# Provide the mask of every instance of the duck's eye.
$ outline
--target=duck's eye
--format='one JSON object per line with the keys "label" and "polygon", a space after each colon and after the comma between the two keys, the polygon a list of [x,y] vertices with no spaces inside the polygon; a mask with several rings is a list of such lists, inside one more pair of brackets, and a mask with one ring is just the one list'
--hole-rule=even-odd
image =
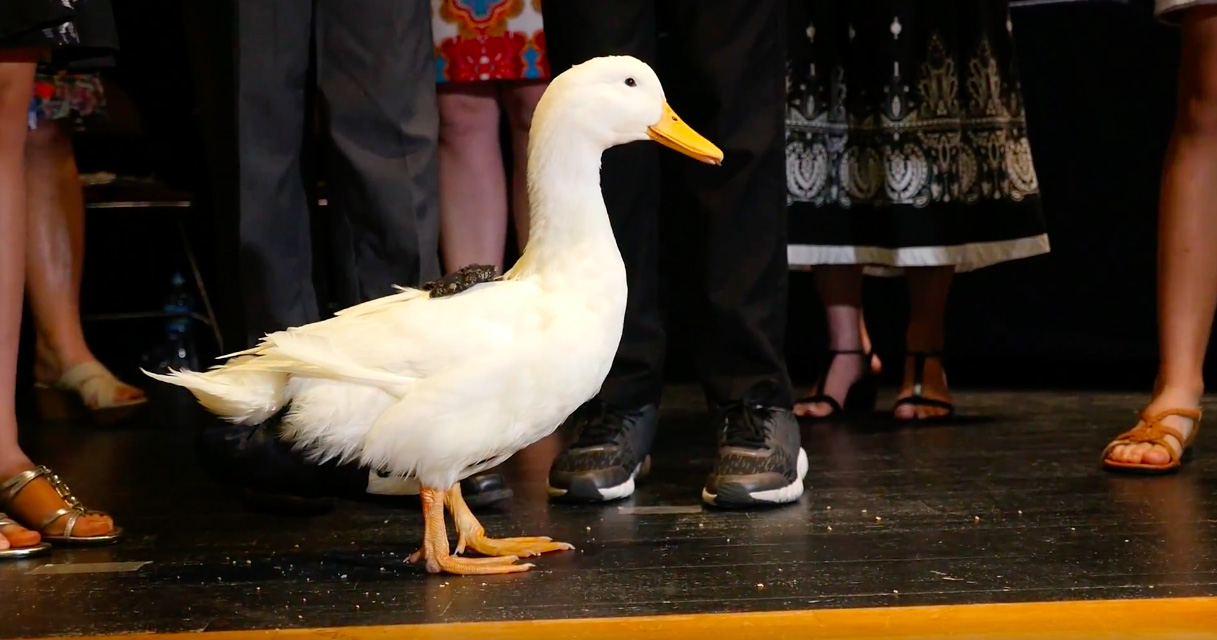
{"label": "duck's eye", "polygon": [[625,80],[625,84],[630,87],[635,87],[637,84],[634,78],[630,77]]}

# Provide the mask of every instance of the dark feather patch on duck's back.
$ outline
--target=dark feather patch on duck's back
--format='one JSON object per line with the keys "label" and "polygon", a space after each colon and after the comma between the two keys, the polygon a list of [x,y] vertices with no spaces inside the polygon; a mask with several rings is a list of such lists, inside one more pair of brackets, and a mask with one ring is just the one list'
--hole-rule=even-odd
{"label": "dark feather patch on duck's back", "polygon": [[496,271],[495,267],[490,265],[469,265],[457,271],[422,285],[421,290],[429,292],[429,297],[435,298],[456,295],[478,284],[502,280],[495,275]]}

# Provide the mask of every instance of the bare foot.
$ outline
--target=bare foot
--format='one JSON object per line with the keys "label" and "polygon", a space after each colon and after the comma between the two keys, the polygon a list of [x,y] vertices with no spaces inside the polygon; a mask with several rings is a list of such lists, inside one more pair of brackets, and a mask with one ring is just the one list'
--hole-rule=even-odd
{"label": "bare foot", "polygon": [[[939,358],[926,358],[920,394],[925,398],[950,403],[951,399],[943,366]],[[948,410],[941,407],[900,404],[894,408],[894,417],[898,420],[922,420],[948,415]],[[915,369],[916,359],[908,356],[905,362],[904,380],[896,401],[914,396]]]}
{"label": "bare foot", "polygon": [[[1112,461],[1132,464],[1166,465],[1172,460],[1172,453],[1159,444],[1147,443],[1118,444],[1106,455]],[[1162,387],[1143,413],[1148,416],[1153,416],[1170,409],[1199,409],[1202,392],[1171,387]],[[1160,421],[1162,425],[1176,429],[1187,440],[1195,426],[1193,420],[1180,416],[1167,416]],[[1171,447],[1175,458],[1183,454],[1183,442],[1170,435],[1166,435],[1163,440]],[[1140,421],[1136,426],[1142,426],[1145,421]]]}
{"label": "bare foot", "polygon": [[[60,495],[47,477],[42,476],[28,483],[4,505],[6,512],[14,519],[29,527],[36,527],[58,510],[72,507]],[[114,532],[115,526],[111,517],[103,514],[87,514],[77,518],[71,532],[73,537],[94,537],[107,535]],[[48,536],[63,535],[72,514],[64,514],[40,529],[40,534]],[[0,480],[0,485],[21,471],[10,473]]]}

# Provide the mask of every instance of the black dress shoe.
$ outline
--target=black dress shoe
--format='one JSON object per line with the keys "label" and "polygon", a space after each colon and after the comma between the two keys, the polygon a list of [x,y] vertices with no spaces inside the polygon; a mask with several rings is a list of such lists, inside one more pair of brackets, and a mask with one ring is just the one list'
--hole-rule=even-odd
{"label": "black dress shoe", "polygon": [[361,485],[366,486],[367,473],[352,465],[318,464],[277,437],[281,416],[276,416],[261,424],[252,426],[230,425],[206,429],[197,434],[196,445],[199,461],[205,472],[219,483],[239,490],[251,505],[262,510],[299,514],[317,514],[333,509],[333,497]]}
{"label": "black dress shoe", "polygon": [[461,492],[468,506],[472,508],[486,507],[507,500],[513,496],[513,492],[507,485],[504,476],[492,469],[467,478],[461,481]]}
{"label": "black dress shoe", "polygon": [[[353,463],[339,464],[335,462],[316,463],[278,437],[281,414],[257,426],[228,425],[205,430],[198,435],[197,444],[200,462],[206,472],[217,482],[240,489],[249,504],[261,510],[299,514],[321,513],[332,509],[334,497],[358,500],[418,496],[418,483],[412,478],[397,478]],[[486,506],[511,497],[512,493],[501,474],[488,471],[462,481],[462,493],[470,507]]]}

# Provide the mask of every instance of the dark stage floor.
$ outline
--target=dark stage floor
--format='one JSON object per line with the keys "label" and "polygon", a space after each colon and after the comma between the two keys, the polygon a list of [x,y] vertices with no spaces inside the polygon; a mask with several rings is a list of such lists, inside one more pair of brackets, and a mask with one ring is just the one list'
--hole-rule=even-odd
{"label": "dark stage floor", "polygon": [[1164,478],[1118,477],[1100,471],[1097,457],[1107,439],[1132,423],[1141,395],[976,392],[957,394],[965,420],[955,425],[894,429],[883,420],[804,429],[804,443],[811,461],[807,492],[798,505],[763,512],[716,512],[700,507],[700,484],[711,463],[713,434],[705,427],[700,393],[677,387],[669,395],[655,469],[632,500],[608,506],[555,506],[545,500],[544,474],[556,443],[542,443],[508,463],[516,496],[509,504],[480,514],[491,536],[543,534],[574,543],[577,551],[540,558],[530,574],[491,577],[432,576],[402,561],[420,541],[422,522],[416,506],[343,503],[327,516],[296,518],[256,514],[202,476],[189,449],[193,426],[181,418],[170,425],[165,408],[151,414],[150,426],[113,431],[29,424],[24,435],[32,454],[58,471],[87,503],[111,510],[129,533],[125,542],[110,548],[56,551],[39,559],[0,563],[0,637],[301,628],[876,607],[1217,596],[1217,454],[1203,435],[1193,460],[1179,475]]}

